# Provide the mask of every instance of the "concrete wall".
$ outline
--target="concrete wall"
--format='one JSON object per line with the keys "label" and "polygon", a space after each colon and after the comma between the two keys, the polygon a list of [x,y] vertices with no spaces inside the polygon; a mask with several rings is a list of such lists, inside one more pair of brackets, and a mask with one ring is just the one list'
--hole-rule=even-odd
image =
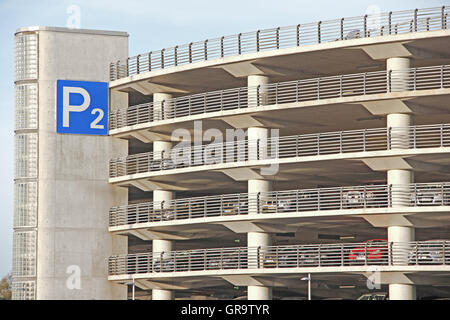
{"label": "concrete wall", "polygon": [[[127,142],[107,136],[97,136],[56,134],[56,80],[109,81],[109,62],[128,57],[128,34],[96,31],[42,28],[39,32],[39,178],[37,268],[37,299],[126,299],[126,287],[113,284],[107,280],[107,258],[114,253],[127,253],[127,241],[125,237],[113,236],[108,232],[108,213],[110,206],[127,204],[127,189],[115,187],[108,185],[108,162],[111,157],[127,154]],[[79,266],[81,281],[80,289],[69,289],[66,281],[72,281]]]}

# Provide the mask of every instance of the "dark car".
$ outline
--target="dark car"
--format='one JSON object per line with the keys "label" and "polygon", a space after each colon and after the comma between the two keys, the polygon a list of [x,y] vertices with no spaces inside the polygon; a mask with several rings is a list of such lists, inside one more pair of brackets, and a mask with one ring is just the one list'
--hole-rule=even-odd
{"label": "dark car", "polygon": [[437,185],[438,186],[430,186],[418,188],[412,193],[411,198],[412,203],[418,206],[429,206],[444,205],[448,205],[449,203],[450,194],[449,190],[443,190],[441,186]]}
{"label": "dark car", "polygon": [[361,295],[357,300],[389,300],[388,297],[387,293],[379,292],[375,293],[369,293]]}
{"label": "dark car", "polygon": [[446,264],[450,263],[450,255],[449,251],[450,247],[450,241],[436,240],[430,240],[414,244],[412,248],[410,249],[408,257],[408,261],[410,265],[421,264],[426,264],[435,265]]}

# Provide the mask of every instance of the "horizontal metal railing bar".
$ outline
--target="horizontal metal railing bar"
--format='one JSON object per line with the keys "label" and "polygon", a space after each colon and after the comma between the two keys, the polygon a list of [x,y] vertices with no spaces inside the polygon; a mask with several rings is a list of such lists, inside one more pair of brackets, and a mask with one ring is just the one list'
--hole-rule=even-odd
{"label": "horizontal metal railing bar", "polygon": [[116,255],[109,258],[108,275],[122,275],[144,273],[206,271],[211,270],[289,268],[318,267],[366,266],[370,265],[385,266],[409,266],[438,265],[450,265],[450,241],[446,240],[417,241],[413,242],[388,242],[384,240],[373,240],[361,243],[346,243],[291,245],[260,247],[240,247],[203,249],[122,255]]}
{"label": "horizontal metal railing bar", "polygon": [[175,169],[180,168],[203,166],[213,164],[219,164],[243,162],[253,160],[267,160],[274,159],[295,158],[307,156],[337,154],[371,151],[377,151],[397,149],[408,149],[442,147],[450,147],[450,124],[439,124],[437,125],[423,125],[407,127],[379,128],[310,134],[291,136],[268,138],[266,144],[258,140],[251,140],[217,143],[187,147],[174,148],[169,152],[156,155],[152,152],[143,153],[117,158],[110,160],[109,174],[111,178],[140,173]]}
{"label": "horizontal metal railing bar", "polygon": [[448,6],[439,7],[392,12],[315,22],[242,33],[181,45],[141,54],[128,58],[124,61],[118,61],[110,63],[110,81],[116,80],[121,78],[154,70],[163,69],[180,65],[255,52],[271,50],[353,39],[398,34],[448,29]]}
{"label": "horizontal metal railing bar", "polygon": [[301,212],[331,210],[378,208],[387,208],[398,205],[411,207],[418,206],[445,206],[450,205],[450,182],[438,182],[434,183],[420,183],[405,185],[367,185],[312,189],[288,190],[254,194],[250,193],[228,194],[202,197],[184,198],[168,201],[143,203],[112,207],[109,213],[109,226],[111,227],[153,222],[184,220],[199,218],[221,217],[254,214]]}
{"label": "horizontal metal railing bar", "polygon": [[143,123],[149,123],[161,120],[172,119],[194,115],[220,111],[240,109],[265,105],[290,103],[333,98],[375,94],[403,91],[450,88],[450,65],[414,68],[405,70],[381,71],[317,78],[276,83],[255,87],[244,87],[197,94],[165,100],[156,105],[152,102],[126,107],[118,108],[110,113],[110,129],[116,129]]}

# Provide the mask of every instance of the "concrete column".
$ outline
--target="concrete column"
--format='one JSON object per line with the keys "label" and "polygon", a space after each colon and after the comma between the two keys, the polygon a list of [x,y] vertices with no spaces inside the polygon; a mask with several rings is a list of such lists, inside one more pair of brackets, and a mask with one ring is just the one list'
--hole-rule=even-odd
{"label": "concrete column", "polygon": [[152,289],[152,300],[173,300],[174,297],[173,292],[172,290],[158,289]]}
{"label": "concrete column", "polygon": [[[271,245],[271,236],[269,233],[259,232],[248,232],[247,243],[249,248],[253,248],[255,249],[249,250],[248,265],[249,268],[263,268],[265,253],[268,251],[264,249]],[[248,288],[248,300],[272,300],[272,288],[263,286],[250,285]],[[256,248],[263,248],[260,250],[256,250]]]}
{"label": "concrete column", "polygon": [[411,80],[411,74],[408,69],[412,67],[412,60],[409,58],[404,58],[396,57],[394,58],[388,58],[386,64],[387,70],[390,71],[391,79],[390,78],[391,88],[391,92],[396,92],[408,90],[412,89],[410,78]]}
{"label": "concrete column", "polygon": [[248,142],[249,140],[248,151],[249,155],[248,156],[249,160],[255,160],[266,159],[268,155],[268,147],[267,142],[269,129],[260,127],[249,127],[247,133],[248,131]]}
{"label": "concrete column", "polygon": [[416,298],[416,289],[414,285],[408,284],[389,284],[389,299],[392,300],[415,300]]}
{"label": "concrete column", "polygon": [[[391,261],[393,265],[403,265],[407,263],[409,250],[404,243],[414,241],[415,235],[415,231],[413,227],[405,226],[389,226],[387,231],[388,235],[388,242],[393,243],[391,246]],[[408,205],[410,198],[410,188],[406,187],[413,182],[414,175],[412,171],[408,170],[397,170],[388,170],[387,175],[387,180],[389,185],[392,185],[392,207],[398,207]],[[415,287],[410,284],[403,284],[393,283],[389,285],[389,298],[392,300],[411,300],[415,299]]]}
{"label": "concrete column", "polygon": [[248,286],[248,300],[272,300],[272,289],[271,287],[259,286]]}
{"label": "concrete column", "polygon": [[268,104],[268,94],[267,85],[269,82],[269,77],[262,75],[248,75],[248,107],[255,107],[260,105],[264,105]]}
{"label": "concrete column", "polygon": [[171,94],[163,93],[154,93],[153,96],[153,113],[154,111],[153,118],[155,120],[161,120],[173,118],[172,111],[172,104],[170,100],[171,98],[172,100],[172,96]]}
{"label": "concrete column", "polygon": [[[171,218],[169,214],[167,214],[167,209],[170,209],[170,203],[174,196],[174,192],[166,190],[153,190],[153,208],[157,219],[167,220]],[[163,269],[172,265],[166,264],[164,260],[170,256],[169,254],[172,250],[172,241],[166,240],[154,239],[152,245],[152,250],[155,255],[154,258],[154,263],[159,261],[159,266]],[[153,160],[160,160],[166,158],[170,158],[170,153],[172,146],[172,142],[162,141],[154,141],[153,146]],[[173,293],[171,290],[159,289],[152,289],[152,300],[173,300]],[[161,96],[165,94],[157,94]]]}
{"label": "concrete column", "polygon": [[[169,256],[169,254],[172,250],[172,241],[167,240],[153,239],[152,251],[154,255],[153,259],[154,263],[158,262],[160,267],[163,272],[165,267],[170,267],[170,264],[166,264],[164,260]],[[152,300],[173,300],[173,293],[171,290],[161,289],[152,289]],[[161,260],[162,257],[162,262]]]}
{"label": "concrete column", "polygon": [[272,188],[272,184],[270,180],[250,179],[248,182],[248,206],[250,215],[257,214],[261,213],[259,209],[264,205],[264,201],[267,197],[267,192],[270,192]]}
{"label": "concrete column", "polygon": [[408,127],[412,126],[413,119],[411,114],[406,114],[394,113],[387,115],[387,127],[390,128],[390,140],[391,146],[390,144],[391,149],[407,149],[411,147],[411,142],[412,136]]}
{"label": "concrete column", "polygon": [[413,183],[414,178],[414,174],[412,170],[397,169],[387,170],[387,182],[391,187],[391,199],[393,207],[406,206],[410,203],[410,189],[409,185]]}
{"label": "concrete column", "polygon": [[[248,264],[249,268],[262,268],[264,262],[265,248],[271,245],[271,234],[263,232],[248,232],[247,245],[250,248],[248,256]],[[268,133],[268,129],[260,127],[250,127],[248,130],[248,136],[249,144],[248,146],[249,160],[267,159],[268,149],[267,145]],[[267,84],[269,83],[269,77],[261,75],[250,75],[248,78],[248,106],[251,107],[268,104]],[[252,179],[248,181],[249,205],[249,214],[258,214],[260,205],[264,203],[265,193],[271,191],[272,186],[271,181],[260,179]],[[251,285],[248,288],[248,300],[268,300],[272,299],[272,288],[263,286]],[[258,250],[255,248],[262,248],[262,250]]]}
{"label": "concrete column", "polygon": [[172,143],[167,141],[154,141],[153,144],[153,160],[161,160],[164,153],[164,159],[170,158],[170,154],[172,146]]}
{"label": "concrete column", "polygon": [[[247,236],[247,245],[250,249],[248,255],[248,264],[249,268],[263,268],[265,254],[268,250],[264,249],[271,245],[271,236],[269,233],[261,232],[249,232]],[[260,192],[269,192],[271,189],[271,181],[263,180],[248,180],[249,204],[249,214],[258,214],[258,200],[259,200],[261,206],[264,202],[264,195],[257,199],[257,194]],[[261,286],[248,286],[248,300],[270,300],[272,297],[272,288]],[[256,248],[262,248],[259,250]]]}

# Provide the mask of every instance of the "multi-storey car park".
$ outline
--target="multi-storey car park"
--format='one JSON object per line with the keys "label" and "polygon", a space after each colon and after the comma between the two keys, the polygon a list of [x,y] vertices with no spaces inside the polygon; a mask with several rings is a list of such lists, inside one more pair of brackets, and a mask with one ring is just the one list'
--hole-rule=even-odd
{"label": "multi-storey car park", "polygon": [[[127,33],[42,27],[19,29],[16,34],[16,151],[13,295],[15,299],[127,299],[290,299],[306,297],[309,277],[313,299],[337,298],[354,299],[363,294],[386,292],[391,300],[450,296],[450,102],[450,55],[449,8],[444,6],[296,25],[227,36],[128,57]],[[57,135],[55,128],[55,84],[58,79],[109,81],[109,136]],[[78,267],[82,285],[76,289],[67,284],[73,266]]]}

